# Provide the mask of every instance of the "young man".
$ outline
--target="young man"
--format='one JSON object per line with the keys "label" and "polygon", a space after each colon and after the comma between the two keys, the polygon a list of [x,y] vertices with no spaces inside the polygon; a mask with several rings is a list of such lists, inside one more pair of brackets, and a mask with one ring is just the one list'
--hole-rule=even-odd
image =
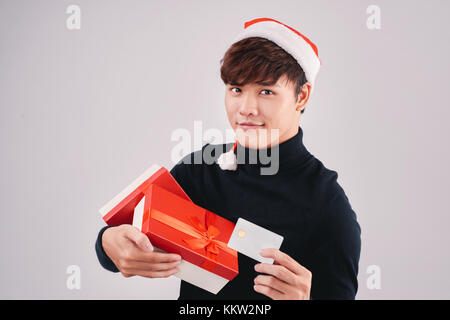
{"label": "young man", "polygon": [[[225,102],[228,119],[236,134],[237,142],[214,147],[213,155],[217,160],[214,164],[196,163],[199,153],[203,154],[210,145],[206,144],[201,150],[191,153],[174,166],[171,173],[189,196],[196,204],[235,222],[241,217],[283,236],[284,240],[280,250],[270,249],[261,254],[274,259],[274,264],[259,263],[239,253],[239,274],[216,295],[182,281],[179,299],[354,299],[358,288],[357,278],[361,244],[359,223],[344,191],[337,181],[338,173],[328,169],[306,149],[303,143],[303,132],[298,123],[311,94],[320,64],[316,46],[299,32],[280,22],[269,18],[262,18],[246,22],[244,29],[222,59],[221,76],[226,86]],[[176,273],[180,257],[173,254],[153,252],[148,238],[132,226],[123,225],[118,227],[105,227],[100,232],[95,246],[100,263],[107,269],[127,276],[166,277]],[[270,174],[262,174],[263,170],[273,165],[262,160],[261,154],[257,153],[256,162],[237,160],[239,154],[248,160],[255,152],[264,150],[270,156],[276,155],[276,170]],[[270,139],[272,130],[278,133],[276,140]],[[265,134],[269,138],[263,146],[260,142]]]}

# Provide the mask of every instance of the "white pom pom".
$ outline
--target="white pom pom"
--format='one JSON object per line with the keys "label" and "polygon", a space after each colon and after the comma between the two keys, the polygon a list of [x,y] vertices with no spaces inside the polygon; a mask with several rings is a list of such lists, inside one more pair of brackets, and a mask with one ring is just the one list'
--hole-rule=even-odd
{"label": "white pom pom", "polygon": [[221,154],[217,160],[217,162],[222,170],[230,170],[235,171],[237,168],[237,159],[235,154],[234,153],[233,148],[229,151]]}

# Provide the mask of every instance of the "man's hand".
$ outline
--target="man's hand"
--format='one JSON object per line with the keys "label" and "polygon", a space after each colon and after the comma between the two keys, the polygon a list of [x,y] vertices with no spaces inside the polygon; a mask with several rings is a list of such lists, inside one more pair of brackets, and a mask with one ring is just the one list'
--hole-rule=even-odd
{"label": "man's hand", "polygon": [[260,272],[268,275],[258,275],[254,280],[255,285],[254,290],[269,297],[274,300],[309,300],[311,287],[312,274],[309,270],[302,266],[288,255],[276,249],[269,248],[271,249],[263,249],[260,254],[264,257],[273,258],[274,260],[274,264],[261,263],[255,265],[255,271]]}
{"label": "man's hand", "polygon": [[129,277],[137,275],[152,278],[160,278],[172,276],[180,270],[176,267],[181,263],[181,256],[177,254],[164,253],[160,252],[154,252],[153,247],[148,237],[132,225],[125,224],[117,227],[112,227],[105,230],[102,237],[102,245],[104,250],[107,255],[114,263],[124,277]]}

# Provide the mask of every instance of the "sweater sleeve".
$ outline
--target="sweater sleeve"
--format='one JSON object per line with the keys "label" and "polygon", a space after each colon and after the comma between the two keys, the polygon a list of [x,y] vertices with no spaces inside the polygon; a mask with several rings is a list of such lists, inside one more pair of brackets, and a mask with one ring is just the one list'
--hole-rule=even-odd
{"label": "sweater sleeve", "polygon": [[322,212],[326,220],[324,232],[323,232],[325,239],[312,255],[312,276],[311,299],[315,300],[319,299],[323,300],[327,299],[350,300],[354,300],[358,289],[358,283],[357,279],[361,245],[361,228],[357,221],[356,216],[343,190],[340,187],[333,197],[325,205]]}
{"label": "sweater sleeve", "polygon": [[112,226],[106,226],[100,229],[95,245],[95,248],[98,260],[102,267],[112,272],[119,272],[119,270],[115,265],[112,260],[108,257],[104,250],[102,246],[102,237],[105,230]]}

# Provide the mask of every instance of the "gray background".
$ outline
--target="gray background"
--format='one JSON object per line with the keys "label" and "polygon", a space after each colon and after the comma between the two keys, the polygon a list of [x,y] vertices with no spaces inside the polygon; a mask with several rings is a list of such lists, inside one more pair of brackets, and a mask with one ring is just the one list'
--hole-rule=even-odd
{"label": "gray background", "polygon": [[[173,277],[168,279],[125,278],[102,269],[95,256],[94,243],[98,231],[104,224],[97,210],[154,162],[172,169],[171,150],[178,143],[171,141],[171,132],[180,127],[193,132],[194,121],[201,120],[204,128],[230,129],[224,107],[224,87],[219,75],[219,61],[245,21],[259,17],[272,17],[300,30],[317,44],[322,62],[315,91],[300,121],[306,147],[329,168],[336,171],[362,226],[362,248],[360,264],[358,299],[450,299],[449,214],[448,197],[450,173],[448,88],[449,84],[449,1],[86,1],[0,1],[0,122],[2,222],[0,226],[1,267],[0,278],[0,298],[75,299],[109,298],[174,299],[178,297],[179,280]],[[75,3],[81,7],[81,30],[66,29],[66,7]],[[381,30],[368,30],[366,8],[373,3],[381,8]],[[68,265],[78,265],[81,269],[81,290],[69,290],[66,285]],[[370,264],[381,267],[381,290],[369,290],[366,284]]]}

